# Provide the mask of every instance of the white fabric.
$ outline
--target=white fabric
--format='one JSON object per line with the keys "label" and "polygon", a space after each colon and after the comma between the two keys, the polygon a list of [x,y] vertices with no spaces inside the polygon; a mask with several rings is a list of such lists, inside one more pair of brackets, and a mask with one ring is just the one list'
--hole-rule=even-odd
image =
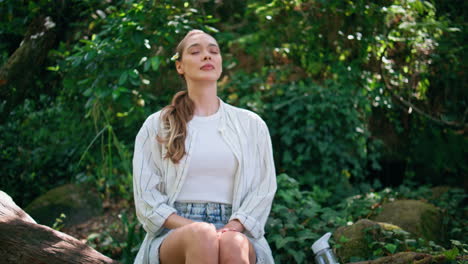
{"label": "white fabric", "polygon": [[234,154],[222,137],[218,129],[220,120],[220,113],[219,111],[214,114],[209,116],[194,116],[190,123],[189,129],[196,129],[198,136],[193,148],[191,161],[189,165],[186,178],[178,197],[176,199],[177,202],[213,202],[227,204],[232,204],[234,179],[238,163]]}
{"label": "white fabric", "polygon": [[[264,236],[264,227],[268,217],[277,186],[270,136],[265,122],[256,114],[250,111],[231,106],[220,101],[220,119],[219,130],[222,137],[230,147],[239,162],[236,174],[233,194],[232,213],[230,220],[237,219],[243,224],[246,229],[245,234],[253,239],[255,246],[269,252],[270,257],[264,262],[270,264],[274,263],[270,248]],[[134,196],[137,217],[147,233],[135,260],[136,264],[151,264],[157,262],[150,258],[150,247],[152,242],[162,231],[164,222],[171,214],[176,212],[173,205],[181,190],[185,180],[198,134],[196,129],[191,129],[190,124],[186,141],[186,154],[178,164],[174,164],[168,159],[163,159],[167,151],[156,140],[157,133],[163,129],[159,111],[148,117],[136,137],[133,161],[133,172]]]}

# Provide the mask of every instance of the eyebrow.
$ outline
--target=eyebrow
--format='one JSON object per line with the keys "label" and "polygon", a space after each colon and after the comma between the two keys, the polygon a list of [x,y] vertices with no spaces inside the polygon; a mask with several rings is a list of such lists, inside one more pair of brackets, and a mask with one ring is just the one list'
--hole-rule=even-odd
{"label": "eyebrow", "polygon": [[[201,44],[197,43],[195,43],[191,45],[187,48],[187,50],[195,46],[201,46]],[[216,44],[211,43],[208,45],[209,47],[213,46],[219,48]]]}

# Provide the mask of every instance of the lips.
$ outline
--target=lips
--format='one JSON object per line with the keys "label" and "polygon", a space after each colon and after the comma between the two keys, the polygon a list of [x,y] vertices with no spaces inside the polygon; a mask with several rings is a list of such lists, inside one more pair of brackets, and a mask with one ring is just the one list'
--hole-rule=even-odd
{"label": "lips", "polygon": [[209,70],[214,69],[214,66],[213,65],[208,63],[208,64],[203,65],[200,69],[205,70]]}

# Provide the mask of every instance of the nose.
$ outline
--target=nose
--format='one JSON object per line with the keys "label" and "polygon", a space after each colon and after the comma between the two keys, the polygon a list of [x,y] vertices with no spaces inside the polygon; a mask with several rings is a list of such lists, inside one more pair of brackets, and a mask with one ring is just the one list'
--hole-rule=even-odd
{"label": "nose", "polygon": [[211,56],[209,52],[207,51],[204,52],[203,60],[211,60]]}

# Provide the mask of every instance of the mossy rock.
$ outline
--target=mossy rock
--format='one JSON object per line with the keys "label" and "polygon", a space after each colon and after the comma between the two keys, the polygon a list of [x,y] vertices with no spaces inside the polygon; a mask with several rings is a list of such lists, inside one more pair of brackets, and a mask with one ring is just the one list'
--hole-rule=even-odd
{"label": "mossy rock", "polygon": [[367,219],[362,219],[352,225],[341,227],[336,230],[333,235],[334,239],[341,246],[336,248],[336,252],[342,263],[350,262],[349,261],[351,257],[361,257],[365,258],[371,254],[367,241],[365,237],[365,229],[375,228],[379,227],[378,223],[371,221]]}
{"label": "mossy rock", "polygon": [[68,184],[53,189],[37,198],[24,209],[35,220],[40,224],[52,226],[62,213],[66,216],[62,224],[66,227],[82,223],[87,220],[95,216],[101,215],[103,211],[102,206],[102,202],[97,194],[93,192],[86,186],[72,184]]}
{"label": "mossy rock", "polygon": [[368,219],[362,219],[352,225],[340,227],[334,233],[334,239],[340,246],[335,248],[337,255],[340,259],[341,263],[346,263],[350,261],[351,257],[357,257],[363,259],[367,259],[372,256],[372,251],[369,246],[369,239],[372,241],[377,241],[382,235],[382,230],[390,231],[399,230],[403,230],[398,226],[392,224],[372,221]]}
{"label": "mossy rock", "polygon": [[372,220],[394,224],[411,233],[419,237],[437,242],[443,242],[443,233],[442,215],[439,209],[433,205],[422,201],[412,200],[398,200],[390,203],[383,204],[381,212],[375,217]]}

